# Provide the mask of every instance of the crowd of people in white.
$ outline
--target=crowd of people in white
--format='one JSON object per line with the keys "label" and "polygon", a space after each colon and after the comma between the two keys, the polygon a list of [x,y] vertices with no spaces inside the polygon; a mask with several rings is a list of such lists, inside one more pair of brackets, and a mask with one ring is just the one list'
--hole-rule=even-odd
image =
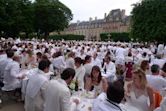
{"label": "crowd of people in white", "polygon": [[[0,41],[0,82],[1,92],[6,93],[6,92],[15,91],[20,92],[23,96],[25,103],[25,111],[82,111],[76,107],[81,103],[81,99],[71,99],[72,95],[77,92],[89,91],[94,93],[92,107],[87,108],[90,111],[131,111],[130,109],[135,108],[135,111],[166,111],[166,47],[163,43],[157,45],[153,43],[149,44],[130,43],[114,42],[71,41],[55,41],[51,40],[47,41],[34,39],[30,40],[10,39],[2,39]],[[72,106],[73,102],[76,106],[73,110]],[[0,96],[0,97],[3,103],[3,96]]]}

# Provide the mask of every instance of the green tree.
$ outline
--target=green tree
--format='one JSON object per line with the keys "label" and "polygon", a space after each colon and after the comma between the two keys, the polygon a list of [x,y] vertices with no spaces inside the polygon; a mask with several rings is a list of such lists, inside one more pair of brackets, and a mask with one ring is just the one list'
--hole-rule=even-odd
{"label": "green tree", "polygon": [[33,32],[34,32],[34,5],[30,2],[32,1],[27,0],[23,0],[21,8],[22,12],[22,21],[20,25],[22,26],[20,26],[21,30],[19,31],[24,32],[25,32],[26,36],[26,38],[30,36],[28,35]]}
{"label": "green tree", "polygon": [[132,11],[131,28],[131,34],[130,32],[131,37],[135,39],[135,40],[144,41],[151,41],[166,42],[166,7],[166,1],[164,0],[144,0],[140,3],[134,4],[134,7]]}
{"label": "green tree", "polygon": [[4,33],[6,37],[14,37],[18,36],[19,33],[23,31],[27,33],[28,31],[29,33],[33,26],[33,22],[32,24],[33,19],[31,19],[30,13],[32,12],[33,14],[33,12],[29,10],[33,9],[29,6],[32,5],[30,1],[28,0],[1,0],[0,3],[0,31]]}
{"label": "green tree", "polygon": [[34,5],[35,7],[35,28],[38,33],[44,33],[46,39],[48,37],[50,32],[55,31],[59,33],[61,31],[68,26],[70,20],[72,20],[72,14],[70,9],[59,1],[57,0],[36,0]]}

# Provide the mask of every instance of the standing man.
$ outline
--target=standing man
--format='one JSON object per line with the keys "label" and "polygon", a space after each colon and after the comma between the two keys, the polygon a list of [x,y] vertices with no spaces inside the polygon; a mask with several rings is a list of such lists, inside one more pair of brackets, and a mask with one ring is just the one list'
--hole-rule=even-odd
{"label": "standing man", "polygon": [[73,79],[75,75],[75,70],[71,68],[68,68],[64,70],[61,75],[61,78],[57,80],[51,80],[48,85],[48,88],[46,92],[46,96],[45,107],[44,111],[70,111],[70,95],[71,97],[70,91],[68,87],[69,83],[70,84]]}
{"label": "standing man", "polygon": [[9,50],[6,51],[7,57],[7,58],[4,62],[4,64],[0,67],[3,67],[4,71],[3,76],[4,77],[3,80],[4,86],[2,88],[3,91],[12,91],[16,89],[21,87],[21,84],[18,78],[19,75],[18,75],[20,71],[20,64],[17,62],[13,60],[14,55],[14,51],[9,49]]}
{"label": "standing man", "polygon": [[151,70],[152,74],[150,75],[146,75],[148,83],[150,86],[151,87],[156,91],[160,92],[162,89],[166,88],[166,81],[160,74],[160,69],[159,65],[155,64],[151,66]]}
{"label": "standing man", "polygon": [[25,111],[43,111],[44,107],[44,99],[45,91],[47,87],[49,78],[45,74],[49,72],[50,61],[48,60],[42,60],[39,62],[38,69],[39,70],[35,70],[34,73],[35,74],[32,74],[29,78],[26,90],[25,103]]}

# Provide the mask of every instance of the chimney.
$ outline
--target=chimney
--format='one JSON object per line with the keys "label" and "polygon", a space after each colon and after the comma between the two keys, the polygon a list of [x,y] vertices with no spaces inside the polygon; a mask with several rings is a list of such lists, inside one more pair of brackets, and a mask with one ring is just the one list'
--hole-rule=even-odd
{"label": "chimney", "polygon": [[104,19],[106,19],[107,15],[107,13],[104,14]]}
{"label": "chimney", "polygon": [[121,12],[121,16],[123,20],[125,17],[125,11],[124,8]]}
{"label": "chimney", "polygon": [[78,19],[77,21],[77,25],[79,25],[80,21]]}
{"label": "chimney", "polygon": [[97,17],[95,17],[95,21],[97,21]]}
{"label": "chimney", "polygon": [[90,23],[92,21],[92,17],[90,17],[89,20]]}

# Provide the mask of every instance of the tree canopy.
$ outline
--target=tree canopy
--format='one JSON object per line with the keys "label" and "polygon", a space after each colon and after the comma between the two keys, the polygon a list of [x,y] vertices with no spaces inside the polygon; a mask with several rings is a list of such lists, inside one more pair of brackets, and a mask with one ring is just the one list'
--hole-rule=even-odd
{"label": "tree canopy", "polygon": [[151,41],[166,42],[166,7],[166,1],[164,0],[144,0],[140,3],[134,4],[134,7],[131,14],[132,14],[131,25],[131,37],[135,39],[135,40],[142,41]]}
{"label": "tree canopy", "polygon": [[14,37],[18,36],[19,33],[23,32],[27,35],[33,32],[37,32],[38,33],[43,34],[46,36],[48,36],[50,32],[54,31],[59,32],[61,31],[68,26],[69,23],[72,18],[72,13],[70,9],[59,1],[57,0],[37,0],[33,2],[30,1],[32,0],[0,0],[0,31],[1,35],[3,35],[7,37]]}
{"label": "tree canopy", "polygon": [[55,31],[59,33],[61,31],[68,26],[69,21],[72,20],[72,14],[69,8],[67,7],[63,4],[57,0],[36,0],[35,5],[34,3],[35,9],[35,26],[36,30],[40,31],[40,33],[44,33],[46,37],[49,35],[49,32]]}

